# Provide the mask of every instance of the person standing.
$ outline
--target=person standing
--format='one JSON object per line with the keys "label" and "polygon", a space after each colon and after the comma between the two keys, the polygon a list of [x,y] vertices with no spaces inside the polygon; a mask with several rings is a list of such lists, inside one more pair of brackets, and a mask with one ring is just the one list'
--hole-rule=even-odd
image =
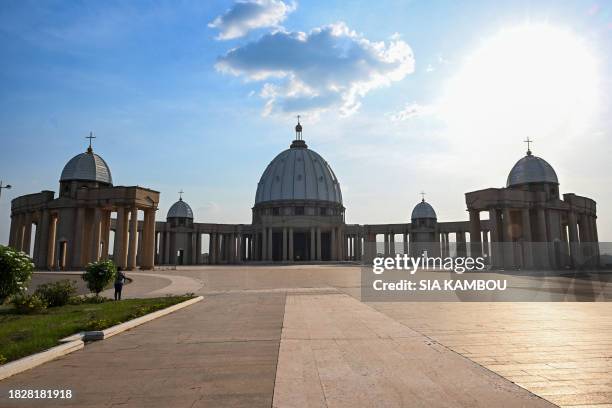
{"label": "person standing", "polygon": [[122,290],[126,277],[124,273],[123,272],[121,267],[117,268],[117,273],[116,278],[114,284],[115,291],[114,294],[114,301],[121,300],[121,296]]}

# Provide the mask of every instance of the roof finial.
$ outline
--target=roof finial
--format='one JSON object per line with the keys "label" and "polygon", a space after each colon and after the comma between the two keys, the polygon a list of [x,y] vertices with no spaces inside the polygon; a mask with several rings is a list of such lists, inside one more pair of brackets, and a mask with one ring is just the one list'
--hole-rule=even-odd
{"label": "roof finial", "polygon": [[179,201],[182,201],[182,194],[185,192],[181,189],[179,192]]}
{"label": "roof finial", "polygon": [[534,142],[528,138],[530,137],[527,137],[525,141],[524,139],[525,144],[526,142],[528,146],[527,154],[529,157],[532,153],[530,149],[530,144]]}
{"label": "roof finial", "polygon": [[93,132],[90,131],[90,135],[84,138],[89,139],[89,146],[87,150],[87,153],[91,153],[93,152],[92,145],[92,139],[94,139],[97,137],[93,136]]}
{"label": "roof finial", "polygon": [[422,202],[425,202],[425,194],[427,194],[423,191],[422,190],[420,194],[422,197]]}
{"label": "roof finial", "polygon": [[296,126],[295,125],[296,136],[296,140],[303,140],[302,137],[302,126],[300,122],[301,115],[297,115],[297,120],[298,122]]}

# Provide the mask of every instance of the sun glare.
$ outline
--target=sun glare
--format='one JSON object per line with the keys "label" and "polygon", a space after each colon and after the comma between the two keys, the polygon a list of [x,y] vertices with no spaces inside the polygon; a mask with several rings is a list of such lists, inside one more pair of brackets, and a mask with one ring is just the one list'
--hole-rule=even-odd
{"label": "sun glare", "polygon": [[550,141],[580,136],[589,125],[597,108],[598,81],[596,60],[587,46],[577,37],[570,32],[553,26],[543,25],[524,25],[502,31],[484,42],[482,46],[468,57],[456,75],[449,83],[440,108],[442,115],[451,127],[457,130],[469,131],[471,136],[482,136],[490,138],[519,137],[529,136]]}

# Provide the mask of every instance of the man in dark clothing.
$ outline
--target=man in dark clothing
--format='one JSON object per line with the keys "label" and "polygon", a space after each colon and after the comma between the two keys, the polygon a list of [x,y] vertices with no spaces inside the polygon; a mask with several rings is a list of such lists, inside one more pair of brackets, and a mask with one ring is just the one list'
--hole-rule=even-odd
{"label": "man in dark clothing", "polygon": [[122,272],[122,268],[119,267],[117,270],[117,273],[114,285],[115,290],[114,297],[115,300],[121,300],[121,295],[123,286],[126,278],[124,273]]}

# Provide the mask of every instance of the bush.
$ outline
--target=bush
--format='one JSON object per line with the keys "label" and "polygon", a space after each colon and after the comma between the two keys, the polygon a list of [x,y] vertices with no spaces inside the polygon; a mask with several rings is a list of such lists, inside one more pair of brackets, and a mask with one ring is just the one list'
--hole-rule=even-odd
{"label": "bush", "polygon": [[0,365],[5,364],[7,360],[6,356],[5,358],[1,353],[0,356]]}
{"label": "bush", "polygon": [[17,251],[9,247],[0,245],[0,304],[4,303],[9,297],[16,295],[25,291],[30,280],[34,269],[34,265],[31,259],[23,252]]}
{"label": "bush", "polygon": [[76,294],[76,282],[66,279],[55,282],[41,285],[36,289],[35,294],[37,295],[47,303],[48,307],[54,307],[63,306],[69,303],[70,299]]}
{"label": "bush", "polygon": [[116,275],[116,266],[110,259],[92,263],[87,265],[86,270],[82,275],[82,279],[87,282],[88,289],[97,296],[111,281],[113,281]]}
{"label": "bush", "polygon": [[97,296],[93,295],[95,296],[71,296],[68,303],[71,305],[92,304],[99,304],[104,303],[110,300],[110,299],[101,296]]}
{"label": "bush", "polygon": [[18,314],[33,314],[42,312],[46,310],[47,306],[46,302],[37,295],[35,294],[29,295],[21,293],[16,295],[11,298],[11,302],[15,309]]}
{"label": "bush", "polygon": [[86,323],[85,327],[85,331],[98,331],[103,330],[116,324],[116,323],[113,322],[106,319],[91,319]]}

